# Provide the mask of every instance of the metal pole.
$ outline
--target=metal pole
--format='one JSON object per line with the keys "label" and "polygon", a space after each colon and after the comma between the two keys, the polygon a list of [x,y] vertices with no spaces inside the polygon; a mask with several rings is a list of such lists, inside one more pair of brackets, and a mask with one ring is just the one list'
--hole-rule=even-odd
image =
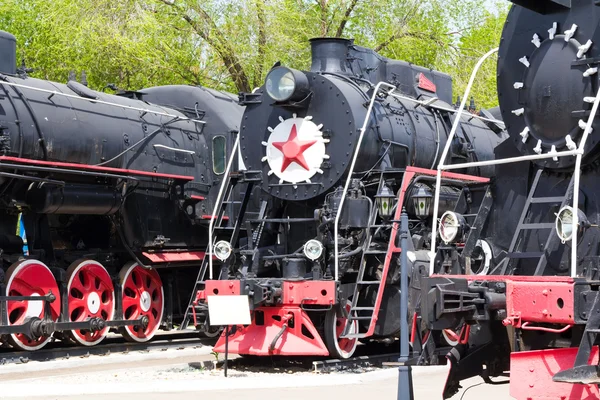
{"label": "metal pole", "polygon": [[229,331],[229,325],[227,325],[225,329],[225,337],[226,335],[225,344],[225,350],[224,369],[224,376],[227,377],[228,363],[228,351]]}
{"label": "metal pole", "polygon": [[400,283],[401,294],[400,301],[400,353],[399,364],[398,396],[398,400],[413,400],[414,398],[411,367],[408,363],[409,357],[409,337],[408,314],[408,264],[407,253],[409,232],[408,227],[408,217],[405,209],[403,206],[401,217],[401,264]]}

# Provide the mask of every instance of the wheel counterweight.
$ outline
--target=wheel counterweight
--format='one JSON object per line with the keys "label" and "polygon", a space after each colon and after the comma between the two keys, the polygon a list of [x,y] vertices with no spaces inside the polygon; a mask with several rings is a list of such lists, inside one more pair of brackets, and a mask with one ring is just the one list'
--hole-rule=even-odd
{"label": "wheel counterweight", "polygon": [[[42,262],[35,260],[25,260],[13,264],[8,270],[5,278],[6,282],[6,292],[8,296],[41,296],[47,294],[50,290],[56,296],[56,300],[50,305],[52,319],[56,321],[60,314],[60,295],[57,283],[50,269]],[[33,301],[7,301],[8,321],[10,325],[17,325],[24,324],[28,318],[36,317],[43,318],[44,310],[44,301],[31,300]],[[41,349],[50,341],[51,337],[30,338],[23,334],[10,334],[7,341],[13,346],[22,350],[31,351]]]}
{"label": "wheel counterweight", "polygon": [[126,339],[131,341],[142,342],[148,341],[154,336],[160,325],[162,319],[164,308],[164,291],[160,277],[154,269],[146,269],[141,267],[136,263],[132,262],[124,266],[121,270],[119,274],[120,283],[122,287],[122,299],[123,317],[127,320],[134,320],[146,315],[148,319],[148,325],[144,328],[137,326],[126,326],[120,329],[121,332]]}
{"label": "wheel counterweight", "polygon": [[[96,316],[106,321],[113,319],[115,307],[115,296],[114,289],[110,275],[100,263],[92,260],[78,260],[71,264],[67,271],[68,283],[67,289],[68,297],[68,316],[70,321],[74,322],[85,321]],[[99,331],[79,330],[70,331],[69,336],[78,343],[87,346],[92,346],[101,342],[110,330],[107,327]]]}

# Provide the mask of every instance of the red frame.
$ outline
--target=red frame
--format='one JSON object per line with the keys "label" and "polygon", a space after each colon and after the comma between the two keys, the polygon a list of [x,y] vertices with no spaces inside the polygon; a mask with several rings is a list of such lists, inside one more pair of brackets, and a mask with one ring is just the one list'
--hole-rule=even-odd
{"label": "red frame", "polygon": [[[437,176],[437,171],[428,169],[413,167],[409,166],[404,173],[401,186],[398,197],[398,201],[394,218],[395,221],[399,221],[400,219],[407,190],[410,184],[417,175]],[[401,248],[396,246],[396,239],[399,228],[399,223],[394,222],[391,233],[383,269],[382,270],[380,287],[385,285],[390,265],[392,261],[393,254],[401,252]],[[489,182],[489,178],[468,175],[448,172],[441,172],[442,178],[462,180],[468,181],[485,183]],[[366,334],[367,337],[373,335],[377,322],[383,294],[383,290],[378,290],[378,292],[374,307],[373,316]]]}
{"label": "red frame", "polygon": [[189,261],[202,261],[205,255],[205,252],[172,252],[154,253],[142,252],[143,256],[150,260],[151,262],[156,263],[176,262]]}
{"label": "red frame", "polygon": [[[228,337],[228,353],[264,356],[269,355],[294,356],[328,356],[329,352],[309,316],[299,306],[272,306],[270,307],[261,307],[253,311],[251,324],[247,326],[236,326],[236,332]],[[225,333],[223,333],[216,344],[213,350],[218,353],[225,353]],[[258,312],[262,313],[263,325],[258,325],[255,319]],[[274,342],[274,348],[270,348]],[[281,337],[277,337],[281,332]],[[293,320],[293,324],[289,323]]]}
{"label": "red frame", "polygon": [[84,164],[60,162],[53,161],[35,160],[31,159],[7,156],[0,156],[0,162],[11,162],[15,163],[37,165],[51,167],[93,171],[111,173],[116,173],[126,175],[141,176],[188,181],[192,181],[196,178],[192,176],[187,176],[170,174],[158,173],[145,171],[117,168]]}
{"label": "red frame", "polygon": [[[533,351],[512,352],[510,360],[510,395],[517,400],[595,400],[600,399],[600,393],[596,384],[587,385],[555,382],[551,379],[556,373],[573,367],[578,348],[564,348]],[[598,349],[594,346],[589,360],[592,365],[598,363]]]}

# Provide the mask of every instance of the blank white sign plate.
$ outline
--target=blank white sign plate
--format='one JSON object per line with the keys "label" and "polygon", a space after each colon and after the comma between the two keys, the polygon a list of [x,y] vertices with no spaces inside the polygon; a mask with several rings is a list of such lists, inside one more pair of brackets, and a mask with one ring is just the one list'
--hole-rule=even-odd
{"label": "blank white sign plate", "polygon": [[220,325],[249,325],[251,322],[249,300],[247,295],[231,295],[229,296],[223,295],[221,296],[207,296],[210,324],[211,326]]}

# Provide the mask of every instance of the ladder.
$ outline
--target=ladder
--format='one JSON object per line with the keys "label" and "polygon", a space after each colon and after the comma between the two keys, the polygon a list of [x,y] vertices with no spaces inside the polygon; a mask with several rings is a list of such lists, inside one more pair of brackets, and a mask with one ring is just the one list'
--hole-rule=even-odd
{"label": "ladder", "polygon": [[524,259],[538,259],[538,263],[534,275],[542,275],[547,264],[548,249],[555,248],[559,241],[558,236],[551,233],[549,235],[544,248],[538,252],[533,251],[525,252],[521,252],[521,246],[524,241],[523,234],[528,231],[554,229],[555,222],[546,222],[530,223],[528,218],[531,206],[535,204],[552,204],[561,203],[561,208],[569,204],[572,199],[574,182],[572,177],[567,190],[564,196],[542,197],[535,197],[535,193],[543,170],[539,168],[536,173],[527,198],[520,216],[518,225],[513,236],[505,259],[498,265],[497,269],[501,269],[500,275],[508,274],[513,275],[517,267],[518,261]]}
{"label": "ladder", "polygon": [[[399,253],[400,249],[395,246],[397,231],[401,213],[402,205],[398,202],[396,208],[393,225],[377,225],[378,209],[375,205],[372,210],[369,219],[367,233],[363,246],[359,270],[358,271],[350,308],[344,329],[339,337],[352,339],[355,338],[364,338],[372,335],[376,326],[377,318],[377,314],[379,310],[387,277],[393,254]],[[379,249],[371,249],[373,230],[388,227],[392,229],[387,249],[383,250]],[[369,281],[365,279],[365,272],[370,264],[371,259],[385,256],[385,259],[380,280]],[[377,292],[375,304],[371,307],[358,306],[359,297],[361,292],[366,289],[377,285]],[[368,321],[368,328],[366,332],[360,332],[360,328],[355,332],[351,331],[352,326],[355,321]],[[385,181],[382,173],[379,184],[378,193]]]}
{"label": "ladder", "polygon": [[[240,178],[237,172],[229,176],[226,183],[227,187],[224,199],[218,207],[218,211],[215,216],[216,220],[213,229],[213,239],[215,242],[222,239],[226,239],[231,245],[235,250],[246,209],[250,199],[252,190],[255,182],[261,180],[248,178],[242,181],[245,186],[241,201],[234,200],[234,190]],[[210,264],[209,259],[209,252],[207,247],[201,264],[193,290],[181,324],[178,330],[183,330],[188,327],[192,316],[198,313],[206,315],[207,310],[206,305],[196,304],[196,296],[198,291],[204,289],[205,278]],[[231,219],[224,215],[228,208],[232,212],[235,204],[240,206],[237,214],[237,218]],[[221,271],[223,271],[227,264],[218,260],[213,260],[213,264],[221,265]],[[226,279],[227,276],[223,277],[221,272],[218,279]],[[256,171],[250,171],[251,174]]]}

